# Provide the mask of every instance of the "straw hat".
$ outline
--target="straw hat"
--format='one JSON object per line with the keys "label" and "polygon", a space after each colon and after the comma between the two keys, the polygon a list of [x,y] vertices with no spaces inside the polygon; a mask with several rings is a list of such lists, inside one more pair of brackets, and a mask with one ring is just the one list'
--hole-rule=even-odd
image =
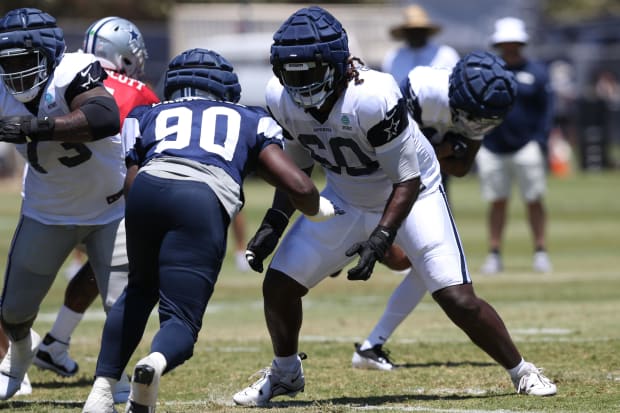
{"label": "straw hat", "polygon": [[424,29],[428,31],[430,35],[437,33],[441,30],[441,26],[431,21],[425,10],[420,5],[412,5],[404,9],[405,22],[398,26],[393,27],[390,31],[390,33],[394,39],[403,39],[407,30],[414,29]]}
{"label": "straw hat", "polygon": [[507,17],[496,20],[495,24],[495,30],[491,37],[491,44],[494,45],[501,43],[513,43],[511,42],[526,44],[530,38],[525,30],[525,23],[520,19],[512,17]]}

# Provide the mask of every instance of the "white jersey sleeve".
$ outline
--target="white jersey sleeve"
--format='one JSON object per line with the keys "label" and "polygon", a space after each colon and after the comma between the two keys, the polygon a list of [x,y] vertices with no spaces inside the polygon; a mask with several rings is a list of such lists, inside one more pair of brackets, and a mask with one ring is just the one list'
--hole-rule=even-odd
{"label": "white jersey sleeve", "polygon": [[[109,223],[123,216],[124,210],[124,200],[122,196],[122,189],[125,172],[120,137],[120,135],[85,143],[68,143],[47,141],[16,145],[18,152],[27,160],[22,191],[23,202],[22,213],[27,216],[45,224],[64,225],[96,225]],[[81,53],[66,53],[45,86],[39,105],[38,117],[60,116],[70,112],[69,104],[66,100],[67,90],[74,81],[86,82],[99,82],[91,77],[88,68],[96,62],[93,55]],[[5,116],[9,115],[32,116],[26,107],[12,97],[8,98],[4,87],[0,87],[0,115]]]}

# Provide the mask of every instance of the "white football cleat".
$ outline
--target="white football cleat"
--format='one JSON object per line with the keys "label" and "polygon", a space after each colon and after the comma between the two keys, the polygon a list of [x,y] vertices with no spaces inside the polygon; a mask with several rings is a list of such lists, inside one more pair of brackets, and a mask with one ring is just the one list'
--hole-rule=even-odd
{"label": "white football cleat", "polygon": [[355,349],[352,358],[352,368],[369,369],[388,371],[394,369],[395,367],[392,361],[390,360],[388,351],[383,349],[381,344],[376,345],[371,348],[361,351],[359,343],[354,343]]}
{"label": "white football cleat", "polygon": [[32,387],[28,376],[27,373],[26,373],[18,391],[13,395],[16,396],[23,396],[32,394]]}
{"label": "white football cleat", "polygon": [[4,358],[0,364],[0,400],[7,400],[16,394],[20,389],[25,378],[28,369],[32,363],[35,352],[41,340],[40,337],[34,330],[30,329],[30,334],[24,338],[14,342],[10,342],[8,351]]}
{"label": "white football cleat", "polygon": [[553,382],[542,373],[542,369],[538,369],[535,365],[528,363],[528,366],[525,370],[524,374],[519,377],[518,379],[513,381],[518,394],[522,394],[536,396],[549,396],[557,394],[557,387]]}
{"label": "white football cleat", "polygon": [[285,395],[290,397],[294,397],[300,392],[304,392],[305,380],[301,363],[296,371],[292,372],[284,372],[277,368],[274,361],[271,367],[264,368],[258,372],[261,377],[251,385],[240,391],[233,396],[233,400],[237,405],[248,406],[264,406],[274,397]]}
{"label": "white football cleat", "polygon": [[114,405],[114,400],[113,400],[111,379],[101,377],[97,377],[86,401],[83,408],[82,413],[118,413]]}
{"label": "white football cleat", "polygon": [[166,361],[161,353],[153,353],[137,362],[131,382],[131,392],[126,407],[125,413],[154,413],[156,408],[160,378],[166,366]]}

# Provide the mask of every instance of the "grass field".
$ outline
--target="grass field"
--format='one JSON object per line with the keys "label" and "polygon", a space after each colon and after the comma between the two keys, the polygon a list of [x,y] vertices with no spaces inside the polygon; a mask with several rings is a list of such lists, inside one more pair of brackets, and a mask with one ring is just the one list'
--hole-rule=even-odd
{"label": "grass field", "polygon": [[[483,277],[478,270],[486,254],[485,204],[480,200],[478,183],[472,176],[452,181],[451,194],[454,213],[459,226],[478,294],[494,305],[503,318],[524,356],[538,365],[558,384],[558,396],[547,398],[516,396],[506,373],[453,326],[428,296],[398,330],[387,346],[400,369],[390,372],[352,370],[350,363],[354,342],[363,338],[377,321],[388,297],[401,278],[380,266],[368,282],[351,282],[342,277],[326,280],[306,296],[300,350],[309,355],[304,364],[307,390],[294,399],[276,398],[270,409],[252,409],[258,412],[372,412],[395,411],[432,412],[620,412],[620,173],[604,173],[550,179],[547,205],[549,216],[549,249],[555,270],[551,275],[531,273],[532,248],[522,206],[515,197],[505,238],[504,259],[505,272],[501,276]],[[250,375],[271,362],[272,353],[262,313],[261,274],[236,272],[229,254],[206,317],[193,359],[163,378],[159,398],[158,412],[241,412],[245,409],[233,406],[231,395],[251,382]],[[72,339],[71,353],[80,362],[80,371],[75,378],[63,379],[33,368],[29,372],[34,394],[0,403],[0,411],[23,412],[79,412],[91,386],[102,325],[102,306],[98,303],[89,310]],[[14,184],[0,188],[0,259],[2,266],[18,214],[20,193]],[[246,185],[248,230],[251,236],[269,202],[271,189],[253,180]],[[34,328],[42,335],[50,328],[62,300],[66,280],[60,276],[42,306]],[[156,326],[156,317],[151,318],[148,331],[130,366],[146,353]]]}

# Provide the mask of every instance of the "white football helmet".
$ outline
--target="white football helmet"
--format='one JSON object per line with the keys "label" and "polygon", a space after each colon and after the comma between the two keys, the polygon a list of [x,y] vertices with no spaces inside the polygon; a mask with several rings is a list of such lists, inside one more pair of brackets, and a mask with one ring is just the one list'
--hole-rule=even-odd
{"label": "white football helmet", "polygon": [[113,16],[101,19],[92,24],[86,31],[82,51],[96,55],[103,67],[126,75],[133,78],[143,77],[145,61],[148,57],[143,36],[135,24],[123,18]]}

